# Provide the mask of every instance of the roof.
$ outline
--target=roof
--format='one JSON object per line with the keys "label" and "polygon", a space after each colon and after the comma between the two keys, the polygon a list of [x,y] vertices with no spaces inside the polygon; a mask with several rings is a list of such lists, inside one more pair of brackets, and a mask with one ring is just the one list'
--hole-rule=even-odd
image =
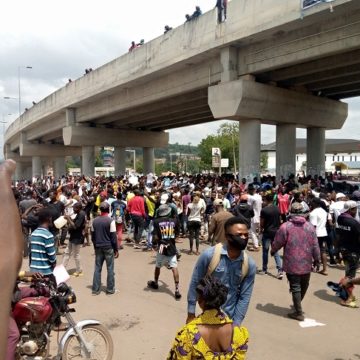
{"label": "roof", "polygon": [[[352,139],[325,139],[325,153],[349,153],[360,152],[360,141]],[[307,138],[297,138],[296,141],[296,153],[306,153],[306,146]],[[261,151],[276,151],[276,142],[272,142],[274,143],[266,144],[261,146]]]}
{"label": "roof", "polygon": [[340,167],[343,169],[356,169],[354,170],[360,169],[360,161],[351,161],[347,162],[343,161],[345,162],[335,162],[331,165],[333,166]]}

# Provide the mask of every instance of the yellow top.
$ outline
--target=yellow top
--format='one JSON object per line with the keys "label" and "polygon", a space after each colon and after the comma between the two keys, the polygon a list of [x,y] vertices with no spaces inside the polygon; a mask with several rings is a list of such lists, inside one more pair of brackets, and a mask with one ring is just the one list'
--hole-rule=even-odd
{"label": "yellow top", "polygon": [[227,350],[223,352],[215,352],[210,349],[200,334],[198,329],[198,325],[215,325],[232,323],[232,320],[221,311],[215,309],[213,310],[208,310],[183,327],[178,333],[168,356],[166,360],[188,360],[192,359],[215,360],[224,360],[229,359],[244,360],[247,352],[249,335],[247,329],[243,327],[234,327],[233,332],[233,339]]}

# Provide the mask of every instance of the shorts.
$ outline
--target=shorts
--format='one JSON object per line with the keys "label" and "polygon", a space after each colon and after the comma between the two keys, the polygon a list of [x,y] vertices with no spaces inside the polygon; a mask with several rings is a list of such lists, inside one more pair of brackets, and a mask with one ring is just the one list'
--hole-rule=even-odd
{"label": "shorts", "polygon": [[167,266],[170,268],[177,268],[177,259],[176,255],[172,256],[168,256],[163,254],[157,253],[156,260],[156,266],[157,268],[161,268],[163,266]]}

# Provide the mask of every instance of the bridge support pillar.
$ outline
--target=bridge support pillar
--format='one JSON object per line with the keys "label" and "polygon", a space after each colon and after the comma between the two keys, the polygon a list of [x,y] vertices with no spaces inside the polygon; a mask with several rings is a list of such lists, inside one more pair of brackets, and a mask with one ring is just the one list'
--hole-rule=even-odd
{"label": "bridge support pillar", "polygon": [[154,148],[150,147],[144,147],[143,150],[143,172],[144,174],[155,173],[155,165]]}
{"label": "bridge support pillar", "polygon": [[65,158],[63,157],[56,157],[54,161],[54,176],[56,179],[66,174]]}
{"label": "bridge support pillar", "polygon": [[42,174],[42,160],[40,156],[33,156],[32,159],[32,177],[40,178]]}
{"label": "bridge support pillar", "polygon": [[117,176],[124,175],[126,171],[126,149],[123,147],[115,147],[114,150],[114,172],[115,176]]}
{"label": "bridge support pillar", "polygon": [[325,128],[308,128],[307,131],[307,175],[318,175],[324,176],[325,174]]}
{"label": "bridge support pillar", "polygon": [[282,177],[287,178],[290,173],[295,174],[296,170],[296,126],[291,124],[278,124],[276,128],[276,174],[278,181]]}
{"label": "bridge support pillar", "polygon": [[260,168],[260,161],[261,139],[261,121],[254,119],[243,120],[243,118],[240,122],[239,131],[239,179],[245,178],[249,181],[256,176],[259,178]]}
{"label": "bridge support pillar", "polygon": [[94,176],[95,174],[95,150],[93,146],[83,146],[82,149],[82,175],[87,176]]}

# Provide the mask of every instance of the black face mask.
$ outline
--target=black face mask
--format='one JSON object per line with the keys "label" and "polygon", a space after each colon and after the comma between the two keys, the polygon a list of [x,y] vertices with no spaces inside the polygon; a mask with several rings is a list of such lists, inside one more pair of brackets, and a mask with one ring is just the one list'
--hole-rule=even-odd
{"label": "black face mask", "polygon": [[237,235],[227,234],[228,240],[231,246],[239,250],[245,250],[247,246],[248,240],[247,238],[244,238],[239,235]]}

